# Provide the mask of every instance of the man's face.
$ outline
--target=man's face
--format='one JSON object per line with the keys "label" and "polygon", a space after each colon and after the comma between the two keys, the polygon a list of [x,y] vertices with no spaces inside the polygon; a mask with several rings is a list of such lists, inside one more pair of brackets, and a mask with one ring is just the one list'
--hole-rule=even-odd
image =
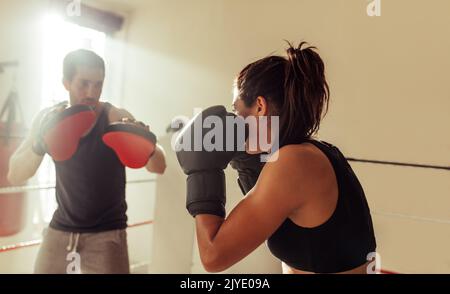
{"label": "man's face", "polygon": [[84,104],[95,107],[98,103],[101,95],[104,79],[104,73],[102,69],[93,67],[84,66],[80,66],[76,68],[76,72],[72,79],[73,80],[64,80],[63,83],[67,91],[69,91],[70,97],[70,101],[71,105]]}

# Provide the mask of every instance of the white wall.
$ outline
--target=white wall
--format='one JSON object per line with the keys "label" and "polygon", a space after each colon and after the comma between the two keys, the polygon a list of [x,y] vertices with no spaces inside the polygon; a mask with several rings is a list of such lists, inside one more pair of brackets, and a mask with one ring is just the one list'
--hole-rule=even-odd
{"label": "white wall", "polygon": [[15,77],[16,81],[16,87],[19,92],[26,118],[29,124],[35,109],[39,107],[40,103],[38,98],[41,93],[42,60],[41,32],[40,17],[42,10],[46,8],[47,0],[16,1],[10,0],[0,0],[0,62],[5,61],[16,60],[20,62],[19,69],[7,69],[4,74],[0,74],[0,105],[2,105]]}
{"label": "white wall", "polygon": [[[4,73],[0,73],[0,107],[2,106],[13,85],[13,81],[16,80],[15,86],[18,92],[27,125],[29,125],[36,108],[40,106],[41,80],[42,66],[41,61],[40,30],[40,12],[44,9],[47,2],[38,0],[26,1],[0,0],[0,62],[5,61],[17,60],[21,65],[17,68],[7,68]],[[9,237],[0,237],[0,246],[12,244],[23,241],[28,241],[40,238],[41,226],[32,224],[34,207],[38,204],[37,193],[30,193],[25,200],[24,219],[26,226],[19,234]],[[31,272],[37,247],[31,247],[22,250],[20,254],[15,251],[0,254],[0,273],[22,273]],[[2,199],[0,193],[0,205],[5,203]],[[2,165],[7,163],[1,162]]]}

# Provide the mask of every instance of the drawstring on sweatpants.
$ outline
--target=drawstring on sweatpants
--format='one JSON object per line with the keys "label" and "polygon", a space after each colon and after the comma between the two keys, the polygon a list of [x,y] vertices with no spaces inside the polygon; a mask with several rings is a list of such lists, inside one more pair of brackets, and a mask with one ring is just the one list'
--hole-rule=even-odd
{"label": "drawstring on sweatpants", "polygon": [[76,252],[78,246],[80,233],[75,233],[75,243],[74,243],[72,248],[72,244],[73,238],[74,233],[70,233],[69,242],[68,246],[66,247],[67,251],[71,251]]}

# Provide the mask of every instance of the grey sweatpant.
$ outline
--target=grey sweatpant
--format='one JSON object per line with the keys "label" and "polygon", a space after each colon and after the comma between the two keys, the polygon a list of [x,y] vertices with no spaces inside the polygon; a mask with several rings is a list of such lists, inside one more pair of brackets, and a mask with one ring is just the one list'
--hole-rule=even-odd
{"label": "grey sweatpant", "polygon": [[95,274],[127,274],[130,272],[129,265],[126,230],[115,230],[96,233],[73,233],[56,230],[51,228],[44,229],[43,240],[35,264],[34,273],[39,274],[61,274],[72,273]]}

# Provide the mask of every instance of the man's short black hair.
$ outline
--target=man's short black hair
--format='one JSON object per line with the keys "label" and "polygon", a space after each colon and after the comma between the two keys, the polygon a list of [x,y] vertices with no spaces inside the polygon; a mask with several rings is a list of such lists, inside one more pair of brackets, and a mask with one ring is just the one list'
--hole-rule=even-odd
{"label": "man's short black hair", "polygon": [[92,51],[83,49],[79,49],[68,53],[64,59],[63,64],[63,76],[65,80],[72,80],[76,72],[77,67],[81,66],[85,66],[95,68],[100,68],[105,74],[105,64],[103,59],[98,55]]}

